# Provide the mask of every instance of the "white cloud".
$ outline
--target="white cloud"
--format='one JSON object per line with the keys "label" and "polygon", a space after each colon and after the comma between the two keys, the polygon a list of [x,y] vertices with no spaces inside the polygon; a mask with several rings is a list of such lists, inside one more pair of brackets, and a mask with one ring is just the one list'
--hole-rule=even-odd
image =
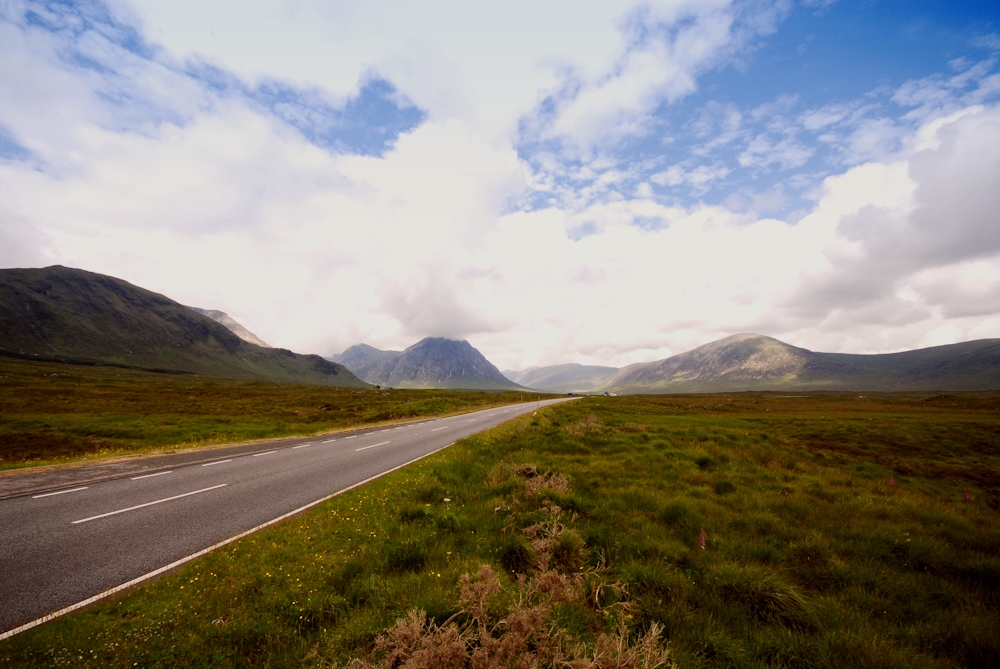
{"label": "white cloud", "polygon": [[[835,132],[837,141],[868,161],[825,180],[821,198],[796,223],[758,216],[785,196],[778,186],[739,206],[666,206],[654,199],[651,184],[699,188],[731,176],[724,161],[620,165],[599,150],[600,143],[644,124],[651,106],[693,90],[699,73],[746,47],[748,36],[767,33],[778,8],[751,15],[745,5],[678,3],[630,15],[628,5],[547,8],[526,3],[517,21],[495,10],[478,24],[467,4],[401,4],[394,13],[366,3],[243,5],[234,24],[229,5],[209,3],[197,13],[182,2],[143,4],[142,18],[152,35],[182,57],[205,57],[249,78],[269,77],[323,86],[333,98],[349,95],[362,72],[380,71],[430,114],[382,157],[335,154],[310,144],[298,131],[238,95],[220,95],[169,66],[169,52],[150,60],[94,43],[89,52],[128,66],[109,79],[59,59],[60,37],[0,25],[0,86],[18,96],[0,95],[0,120],[33,155],[28,161],[0,160],[0,265],[59,262],[118,276],[186,303],[225,310],[272,344],[307,352],[334,353],[360,341],[398,349],[425,335],[467,336],[503,368],[564,362],[623,364],[668,355],[734,332],[756,330],[819,350],[889,350],[975,336],[1000,336],[998,207],[1000,111],[988,102],[961,106],[913,89],[940,110],[919,122],[866,126],[856,104],[826,107],[793,120],[794,97],[756,111],[771,114],[766,134],[747,130],[754,116],[725,104],[708,110],[693,128],[700,146],[740,146],[750,168],[801,165],[812,154],[798,139],[801,128]],[[533,173],[511,142],[519,119],[566,80],[578,84],[543,130],[586,149],[587,159],[567,165],[557,151],[532,156],[542,171]],[[112,84],[170,112],[150,119],[106,99]],[[526,195],[557,195],[553,206],[524,208]],[[984,90],[989,77],[981,74],[955,94]],[[617,18],[631,16],[624,46]]]}

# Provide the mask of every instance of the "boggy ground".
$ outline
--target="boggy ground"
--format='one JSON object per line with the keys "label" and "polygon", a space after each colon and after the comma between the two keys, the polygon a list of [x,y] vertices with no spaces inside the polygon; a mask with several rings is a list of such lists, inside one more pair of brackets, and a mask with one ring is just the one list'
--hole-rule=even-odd
{"label": "boggy ground", "polygon": [[0,470],[31,465],[59,463],[82,459],[320,432],[389,421],[478,409],[518,401],[525,394],[465,391],[356,389],[234,380],[183,374],[157,373],[117,367],[30,362],[0,356]]}
{"label": "boggy ground", "polygon": [[337,498],[290,522],[232,544],[146,587],[9,639],[0,646],[0,666],[200,666],[344,667],[486,666],[482,649],[504,647],[503,666],[659,667],[987,667],[1000,661],[1000,518],[996,472],[1000,471],[1000,394],[739,395],[596,397],[548,408],[462,442],[433,457]]}

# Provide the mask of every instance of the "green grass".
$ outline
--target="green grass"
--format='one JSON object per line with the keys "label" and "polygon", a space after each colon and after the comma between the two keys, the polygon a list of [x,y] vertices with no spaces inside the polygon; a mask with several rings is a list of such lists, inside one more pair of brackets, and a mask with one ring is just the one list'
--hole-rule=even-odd
{"label": "green grass", "polygon": [[516,393],[426,390],[383,390],[283,384],[142,371],[112,367],[30,362],[0,357],[0,470],[84,459],[320,432],[470,410],[518,401],[523,395]]}
{"label": "green grass", "polygon": [[0,666],[330,666],[370,655],[376,638],[415,608],[439,625],[461,611],[458,580],[490,563],[506,589],[497,606],[516,606],[518,572],[530,578],[541,560],[531,529],[548,521],[553,503],[562,509],[562,527],[551,553],[564,574],[580,573],[578,598],[547,608],[546,620],[572,641],[595,648],[601,636],[623,628],[633,640],[655,625],[661,625],[679,667],[984,667],[998,664],[1000,642],[1000,394],[781,397],[762,394],[588,398],[525,416],[330,501],[291,521],[231,544],[147,586],[12,638],[0,646]]}

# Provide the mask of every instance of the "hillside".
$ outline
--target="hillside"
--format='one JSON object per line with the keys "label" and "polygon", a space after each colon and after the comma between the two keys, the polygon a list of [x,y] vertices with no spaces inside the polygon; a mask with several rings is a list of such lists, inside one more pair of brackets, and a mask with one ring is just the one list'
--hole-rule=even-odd
{"label": "hillside", "polygon": [[328,358],[332,361],[343,365],[360,377],[365,369],[379,361],[397,357],[403,353],[399,351],[384,351],[363,343],[351,346],[342,353]]}
{"label": "hillside", "polygon": [[0,353],[31,356],[38,359],[88,361],[217,376],[327,385],[361,387],[365,384],[346,368],[315,355],[301,355],[282,349],[264,348],[245,342],[223,325],[172,300],[119,279],[76,269],[57,266],[41,269],[0,269]]}
{"label": "hillside", "polygon": [[243,340],[249,343],[266,348],[272,348],[272,347],[227,314],[224,312],[216,310],[208,310],[195,307],[188,307],[198,313],[208,317],[224,326]]}
{"label": "hillside", "polygon": [[606,385],[619,369],[614,367],[594,366],[587,366],[574,363],[560,365],[530,368],[519,372],[509,372],[504,375],[518,384],[529,388],[554,392],[587,392]]}
{"label": "hillside", "polygon": [[891,354],[871,355],[820,353],[792,346],[772,338],[754,334],[739,334],[713,342],[661,361],[635,364],[623,368],[608,381],[604,389],[630,393],[649,392],[710,392],[760,390],[858,390],[881,391],[935,390],[977,390],[1000,389],[1000,339],[982,340]]}
{"label": "hillside", "polygon": [[458,341],[441,338],[426,338],[408,348],[397,356],[383,358],[361,369],[359,376],[369,383],[397,388],[511,389],[521,388],[503,376],[498,369],[466,341]]}

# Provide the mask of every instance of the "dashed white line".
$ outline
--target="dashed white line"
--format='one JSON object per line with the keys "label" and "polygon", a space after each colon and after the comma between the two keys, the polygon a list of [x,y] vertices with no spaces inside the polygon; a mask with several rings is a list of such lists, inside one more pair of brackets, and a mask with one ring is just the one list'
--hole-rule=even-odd
{"label": "dashed white line", "polygon": [[0,641],[87,606],[91,604],[135,586],[163,573],[168,572],[195,559],[265,528],[297,515],[326,501],[396,471],[447,448],[453,444],[448,445],[390,469],[312,502],[280,516],[232,536],[224,540],[129,581],[109,589],[76,603],[10,630],[0,633]]}
{"label": "dashed white line", "polygon": [[444,426],[444,427],[433,429],[432,428],[431,432],[442,430],[447,428],[449,426]]}
{"label": "dashed white line", "polygon": [[388,427],[387,429],[384,429],[379,432],[385,432],[389,431]]}
{"label": "dashed white line", "polygon": [[172,471],[164,471],[135,477],[131,477],[131,480],[137,480],[152,477],[168,474],[172,473]]}
{"label": "dashed white line", "polygon": [[357,435],[353,435],[345,437],[345,439],[351,439],[356,438]]}
{"label": "dashed white line", "polygon": [[385,445],[391,443],[390,441],[385,441],[387,442],[383,442],[376,444],[356,449],[355,448],[355,452],[361,451],[373,448],[378,446]]}
{"label": "dashed white line", "polygon": [[74,521],[70,524],[78,524],[142,508],[205,492],[229,485],[224,483],[218,485],[186,493],[122,509]]}
{"label": "dashed white line", "polygon": [[271,451],[253,454],[252,457],[256,457],[266,455],[272,454],[278,451],[274,450],[273,450]]}
{"label": "dashed white line", "polygon": [[477,420],[478,419],[471,419],[469,420],[465,421],[467,422],[473,422]]}
{"label": "dashed white line", "polygon": [[320,442],[324,444],[328,443],[331,443],[337,440],[338,439],[329,439],[331,440],[327,440]]}
{"label": "dashed white line", "polygon": [[36,495],[32,496],[32,499],[37,499],[45,497],[59,495],[88,489],[88,487],[80,487],[78,488],[70,489]]}
{"label": "dashed white line", "polygon": [[204,467],[211,466],[219,464],[227,463],[232,461],[232,459],[228,459],[224,460],[207,463],[200,466]]}
{"label": "dashed white line", "polygon": [[[303,448],[307,447],[311,445],[311,443],[305,443],[307,444],[303,444],[292,447],[292,450]],[[334,441],[335,440],[330,440],[326,442],[321,442],[324,443],[330,443],[330,441]]]}

